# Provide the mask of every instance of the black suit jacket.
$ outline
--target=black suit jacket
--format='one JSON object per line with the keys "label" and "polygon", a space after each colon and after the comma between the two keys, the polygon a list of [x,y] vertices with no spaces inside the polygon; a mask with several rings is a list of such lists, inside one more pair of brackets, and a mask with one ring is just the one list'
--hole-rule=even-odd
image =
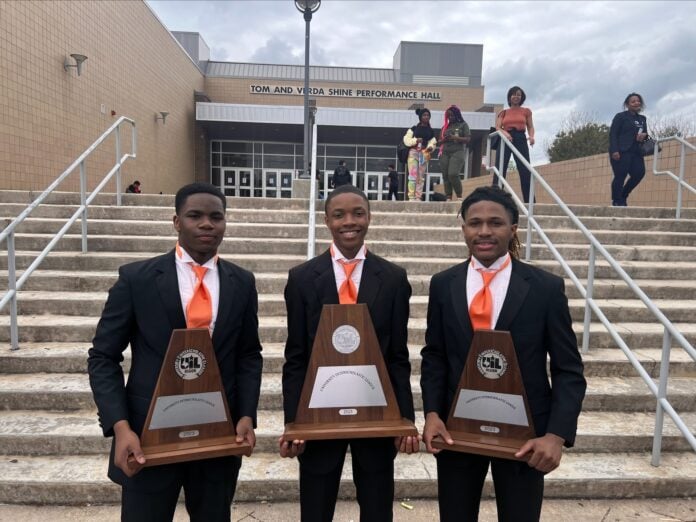
{"label": "black suit jacket", "polygon": [[[562,279],[532,266],[513,259],[510,283],[495,330],[510,330],[529,402],[537,437],[551,432],[563,438],[567,447],[573,445],[586,384],[583,374],[583,364],[578,351]],[[435,275],[431,281],[425,346],[422,351],[421,384],[425,414],[435,411],[443,420],[447,419],[466,360],[473,335],[473,331],[468,311],[466,283],[469,260]],[[550,358],[551,383],[546,373],[547,353]]]}
{"label": "black suit jacket", "polygon": [[[127,419],[135,433],[141,433],[173,329],[187,328],[180,297],[174,251],[166,254],[144,261],[122,266],[119,270],[119,278],[110,291],[88,356],[88,371],[101,426],[105,436],[113,436],[113,426],[118,420]],[[260,390],[262,367],[261,347],[258,336],[257,293],[253,274],[219,258],[220,294],[218,312],[212,341],[234,423],[241,417],[250,416],[256,424],[256,413]],[[156,476],[160,479],[166,479],[168,466],[145,468],[129,480],[115,465],[111,457],[109,467],[109,477],[119,484],[131,486],[144,486]],[[130,344],[132,361],[126,385],[121,364],[123,360],[122,353]]]}
{"label": "black suit jacket", "polygon": [[[398,404],[402,416],[414,420],[414,411],[410,380],[410,366],[407,342],[407,332],[411,289],[405,270],[368,251],[364,264],[357,302],[367,304]],[[283,395],[285,423],[294,421],[319,321],[321,311],[324,304],[339,304],[338,295],[330,252],[326,252],[290,270],[285,293],[287,312],[288,334],[285,349],[285,362],[283,368]]]}
{"label": "black suit jacket", "polygon": [[646,117],[640,114],[635,114],[629,111],[626,111],[616,114],[612,121],[609,134],[609,154],[616,152],[622,153],[630,150],[636,143],[636,136],[639,127],[642,127],[642,132],[647,133],[647,122]]}

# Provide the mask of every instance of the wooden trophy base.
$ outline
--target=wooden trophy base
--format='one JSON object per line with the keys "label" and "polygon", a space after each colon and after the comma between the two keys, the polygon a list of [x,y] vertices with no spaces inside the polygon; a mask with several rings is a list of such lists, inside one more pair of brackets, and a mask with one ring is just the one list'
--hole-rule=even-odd
{"label": "wooden trophy base", "polygon": [[[250,456],[252,452],[252,446],[247,442],[238,443],[235,436],[205,439],[207,440],[197,442],[184,442],[164,444],[153,447],[142,447],[146,460],[144,467],[149,467],[173,463],[207,459],[233,455],[238,456]],[[134,462],[133,456],[129,456],[129,462]]]}
{"label": "wooden trophy base", "polygon": [[449,445],[439,436],[434,437],[431,444],[434,448],[446,450],[476,454],[497,458],[520,461],[527,461],[529,457],[517,458],[514,456],[524,444],[527,441],[523,440],[501,437],[494,437],[483,435],[476,435],[464,432],[457,432],[449,431],[450,435],[454,441],[454,445]]}
{"label": "wooden trophy base", "polygon": [[352,422],[337,422],[317,424],[309,424],[289,423],[286,427],[283,436],[285,440],[325,440],[386,437],[409,436],[418,436],[418,431],[413,422],[403,418],[399,420],[366,421]]}

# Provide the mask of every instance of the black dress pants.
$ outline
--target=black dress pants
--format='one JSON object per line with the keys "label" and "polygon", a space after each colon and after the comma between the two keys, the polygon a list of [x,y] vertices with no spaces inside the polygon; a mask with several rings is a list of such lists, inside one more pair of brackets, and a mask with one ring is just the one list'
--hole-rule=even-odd
{"label": "black dress pants", "polygon": [[[188,462],[167,466],[171,472],[168,480],[164,487],[157,487],[157,484],[148,484],[147,489],[123,486],[122,491],[122,503],[121,518],[122,522],[172,522],[180,492],[183,486],[186,508],[192,522],[229,522],[231,518],[231,505],[234,495],[241,462],[241,457],[222,457],[218,458]],[[144,468],[140,473],[145,472],[152,468]]]}
{"label": "black dress pants", "polygon": [[[526,134],[525,132],[513,129],[509,131],[512,138],[512,143],[514,146],[529,163],[530,160],[529,149]],[[520,180],[520,184],[524,202],[529,203],[529,197],[531,173],[527,167],[520,162],[516,162]],[[506,146],[504,153],[502,175],[505,179],[512,152],[510,148]],[[498,178],[494,173],[493,180],[493,185],[498,186]]]}
{"label": "black dress pants", "polygon": [[437,455],[438,491],[440,522],[473,522],[478,520],[479,508],[483,485],[490,464],[494,485],[499,522],[537,522],[540,518],[544,484],[544,474],[530,467],[524,462],[449,451],[443,451]]}
{"label": "black dress pants", "polygon": [[[620,159],[616,160],[610,159],[611,166],[613,171],[613,180],[611,186],[612,205],[617,206],[626,206],[628,197],[630,194],[642,180],[645,175],[645,164],[644,159],[637,149],[635,145],[631,150],[620,153]],[[624,182],[628,176],[628,182]]]}
{"label": "black dress pants", "polygon": [[353,476],[360,512],[360,522],[391,522],[393,518],[394,478],[394,459],[396,452],[393,438],[370,439],[308,441],[304,452],[300,457],[300,501],[302,522],[331,522],[334,517],[335,506],[338,495],[342,470],[347,449],[350,444]]}

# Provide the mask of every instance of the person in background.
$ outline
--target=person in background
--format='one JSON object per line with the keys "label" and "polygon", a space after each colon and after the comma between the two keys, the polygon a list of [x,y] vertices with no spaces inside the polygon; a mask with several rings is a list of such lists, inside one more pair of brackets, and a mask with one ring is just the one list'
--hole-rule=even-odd
{"label": "person in background", "polygon": [[431,154],[435,149],[437,141],[433,130],[430,125],[431,112],[426,108],[420,108],[415,111],[419,118],[419,123],[408,130],[403,138],[404,144],[410,148],[408,157],[407,166],[408,177],[407,182],[409,201],[421,201],[428,164]]}
{"label": "person in background", "polygon": [[337,188],[343,185],[352,185],[352,178],[350,172],[346,166],[345,160],[340,160],[338,166],[335,170],[333,176],[333,188]]}
{"label": "person in background", "polygon": [[131,193],[140,194],[141,192],[141,188],[140,190],[141,183],[137,180],[136,180],[126,188],[126,193]]}
{"label": "person in background", "polygon": [[398,173],[395,169],[395,165],[391,164],[388,167],[388,172],[387,177],[389,181],[389,188],[387,200],[398,200],[398,192],[399,184]]}
{"label": "person in background", "polygon": [[445,193],[447,200],[452,200],[454,192],[458,201],[462,196],[462,185],[459,175],[465,162],[466,147],[472,138],[468,124],[464,121],[460,109],[455,105],[451,105],[445,112],[445,119],[440,135],[439,160],[445,187]]}
{"label": "person in background", "polygon": [[[646,116],[639,114],[645,107],[642,95],[635,93],[630,93],[623,102],[624,111],[616,114],[612,121],[609,134],[609,148],[610,162],[613,172],[613,180],[611,184],[612,206],[627,206],[627,199],[629,195],[641,181],[645,174],[645,162],[639,146],[648,136]],[[628,182],[624,183],[628,176]]]}
{"label": "person in background", "polygon": [[[528,108],[522,106],[526,99],[526,93],[518,86],[513,86],[508,90],[507,97],[509,108],[502,111],[496,117],[496,128],[506,137],[529,163],[530,157],[527,140],[532,147],[535,142],[535,131],[532,116],[532,111]],[[524,202],[529,202],[529,191],[531,175],[529,169],[520,162],[516,161],[520,179],[520,183]],[[504,153],[502,175],[505,179],[512,151],[506,145]],[[498,186],[498,178],[494,173],[493,185]],[[524,131],[528,132],[528,137]]]}

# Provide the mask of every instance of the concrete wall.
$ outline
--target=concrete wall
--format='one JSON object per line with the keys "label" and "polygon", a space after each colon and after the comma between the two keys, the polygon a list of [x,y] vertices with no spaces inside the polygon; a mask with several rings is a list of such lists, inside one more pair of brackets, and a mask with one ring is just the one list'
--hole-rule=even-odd
{"label": "concrete wall", "polygon": [[[145,193],[170,193],[194,178],[194,91],[204,89],[203,75],[142,0],[119,1],[75,1],[22,0],[0,2],[0,189],[43,190],[121,115],[136,120],[138,139],[138,158],[124,169],[124,186],[138,178]],[[88,187],[93,187],[114,162],[113,138],[87,163]],[[64,58],[73,52],[88,56],[79,78],[74,68],[63,71]],[[76,191],[79,187],[78,174],[73,176],[59,189]],[[170,112],[164,126],[153,118],[157,111]],[[123,144],[130,145],[129,131],[122,134]],[[115,190],[114,183],[106,190]]]}
{"label": "concrete wall", "polygon": [[[610,186],[613,176],[607,153],[598,155],[539,166],[537,170],[565,202],[575,204],[611,205]],[[643,180],[630,196],[628,202],[629,206],[649,206],[672,207],[676,206],[676,193],[677,183],[666,176],[653,176],[653,156],[645,159],[646,174]],[[675,141],[664,144],[660,158],[659,171],[669,170],[678,176],[680,147]],[[685,166],[685,181],[696,187],[696,153],[687,151]],[[683,204],[687,207],[696,207],[696,195],[686,191],[683,197]],[[536,199],[543,203],[551,202],[550,195],[541,192]],[[696,138],[689,138],[690,143],[696,144]]]}
{"label": "concrete wall", "polygon": [[[592,156],[537,166],[536,169],[550,185],[553,190],[568,204],[611,205],[610,186],[613,176],[607,153]],[[677,182],[664,175],[656,176],[652,173],[653,167],[653,156],[645,159],[646,174],[643,180],[630,196],[628,202],[629,206],[675,207],[677,198]],[[664,143],[660,158],[659,171],[668,170],[679,176],[680,145],[675,142]],[[696,188],[696,153],[687,150],[685,165],[685,181]],[[489,184],[493,179],[489,174],[479,178],[464,181],[464,194],[468,194],[476,187]],[[683,207],[696,208],[696,196],[688,191],[683,191]],[[521,197],[519,186],[519,177],[515,171],[509,171],[508,178],[516,192]],[[550,195],[537,187],[537,203],[552,203]],[[687,140],[696,146],[696,137]]]}

